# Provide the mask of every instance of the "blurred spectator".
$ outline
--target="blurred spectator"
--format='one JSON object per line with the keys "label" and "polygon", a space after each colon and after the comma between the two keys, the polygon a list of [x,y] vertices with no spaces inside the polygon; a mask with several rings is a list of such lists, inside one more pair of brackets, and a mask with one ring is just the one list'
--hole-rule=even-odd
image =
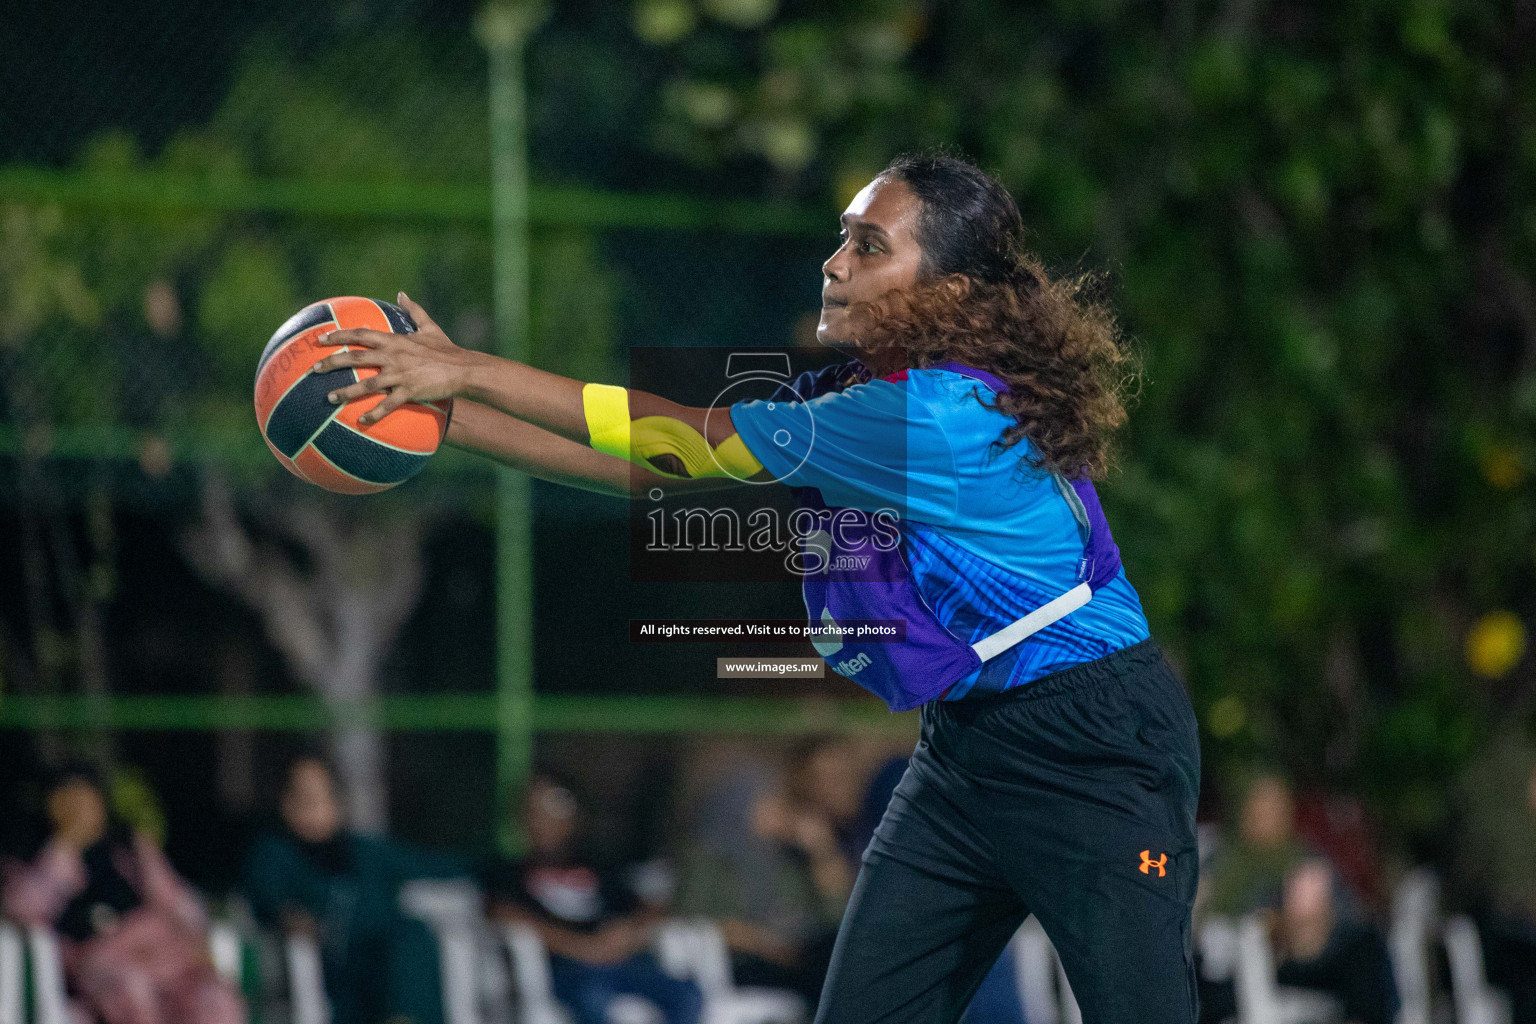
{"label": "blurred spectator", "polygon": [[1493,739],[1461,779],[1463,817],[1460,830],[1460,860],[1472,890],[1469,901],[1482,934],[1488,980],[1510,995],[1513,1024],[1536,1024],[1536,752],[1521,729],[1510,729]]}
{"label": "blurred spectator", "polygon": [[1328,861],[1352,895],[1373,912],[1383,909],[1382,881],[1377,853],[1380,845],[1369,825],[1365,808],[1358,798],[1347,794],[1311,793],[1298,800],[1295,812],[1296,834],[1308,848]]}
{"label": "blurred spectator", "polygon": [[[795,841],[811,858],[813,870],[829,872],[818,884],[825,892],[841,892],[843,900],[851,892],[864,844],[858,828],[868,789],[869,774],[854,744],[844,737],[812,737],[800,742],[791,752],[784,786],[784,809],[789,815],[782,824],[789,830],[810,830]],[[840,860],[818,858],[820,852],[830,853],[834,848],[843,854]]]}
{"label": "blurred spectator", "polygon": [[307,755],[290,764],[280,800],[280,828],[259,835],[247,859],[244,886],[254,914],[263,925],[316,938],[321,952],[324,979],[334,1024],[375,1024],[382,1021],[442,1024],[442,1007],[436,939],[424,923],[401,913],[398,900],[399,887],[409,879],[461,877],[468,873],[466,865],[454,858],[421,851],[386,838],[354,834],[344,827],[333,772],[323,760]]}
{"label": "blurred spectator", "polygon": [[792,989],[813,1005],[817,1004],[839,923],[857,871],[848,850],[864,792],[864,773],[850,746],[840,739],[807,740],[794,750],[783,778],[744,765],[704,802],[691,848],[683,856],[678,897],[679,912],[717,919],[731,949],[738,984]]}
{"label": "blurred spectator", "polygon": [[549,952],[551,979],[556,997],[571,1009],[578,1024],[604,1024],[609,1004],[619,995],[638,995],[660,1007],[669,1024],[697,1024],[702,1010],[702,995],[694,983],[668,976],[648,949],[665,910],[645,902],[610,873],[577,852],[576,842],[580,827],[579,805],[570,790],[545,777],[536,777],[528,785],[522,813],[529,854],[520,861],[499,861],[488,871],[485,884],[489,915],[498,921],[528,924],[536,928]]}
{"label": "blurred spectator", "polygon": [[46,788],[45,808],[51,831],[44,847],[29,864],[9,864],[2,894],[5,914],[27,924],[53,927],[59,933],[67,982],[86,1010],[108,1024],[243,1024],[247,1013],[238,993],[217,974],[208,955],[205,910],[148,834],[131,830],[110,812],[104,786],[90,769],[74,766],[61,771]]}
{"label": "blurred spectator", "polygon": [[1236,917],[1253,910],[1279,906],[1285,874],[1305,861],[1309,852],[1294,832],[1295,803],[1289,784],[1279,775],[1261,774],[1249,784],[1240,803],[1237,832],[1224,834],[1213,857],[1211,869],[1201,880],[1198,912]]}
{"label": "blurred spectator", "polygon": [[[1295,832],[1295,801],[1289,783],[1279,775],[1264,774],[1251,781],[1243,798],[1237,832],[1224,836],[1212,858],[1211,871],[1202,879],[1196,920],[1215,914],[1237,917],[1260,911],[1268,915],[1278,963],[1277,980],[1281,985],[1318,990],[1340,1001],[1345,1021],[1354,1024],[1391,1024],[1397,1014],[1398,1000],[1387,947],[1380,931],[1362,919],[1333,866],[1307,849]],[[1202,1018],[1221,1020],[1235,1005],[1229,984],[1202,993]]]}

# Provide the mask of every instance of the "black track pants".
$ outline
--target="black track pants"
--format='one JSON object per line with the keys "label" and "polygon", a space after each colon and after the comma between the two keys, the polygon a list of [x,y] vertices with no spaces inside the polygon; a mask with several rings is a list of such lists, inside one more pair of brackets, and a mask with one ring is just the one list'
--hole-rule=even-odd
{"label": "black track pants", "polygon": [[1190,919],[1197,879],[1195,817],[1199,775],[1198,729],[1186,692],[1150,639],[1096,661],[1047,676],[1006,694],[927,704],[921,711],[921,740],[867,851],[839,934],[815,1024],[953,1024],[1024,917],[1033,912],[1058,950],[1087,1024],[1193,1024],[1197,1014]]}

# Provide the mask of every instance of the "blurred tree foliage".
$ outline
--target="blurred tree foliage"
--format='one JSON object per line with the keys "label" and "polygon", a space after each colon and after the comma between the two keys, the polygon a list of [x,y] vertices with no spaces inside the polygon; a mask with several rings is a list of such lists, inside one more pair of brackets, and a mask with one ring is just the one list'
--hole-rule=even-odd
{"label": "blurred tree foliage", "polygon": [[[402,288],[424,303],[464,344],[488,345],[491,258],[488,228],[477,225],[280,218],[259,214],[180,214],[153,219],[136,214],[10,206],[0,224],[1,359],[19,391],[7,405],[12,422],[66,425],[122,423],[161,430],[250,431],[249,391],[256,361],[272,330],[302,305],[328,295],[358,294],[391,299]],[[95,136],[76,159],[78,169],[109,174],[144,172],[223,178],[277,177],[367,184],[476,182],[488,176],[484,83],[476,74],[447,75],[405,34],[356,40],[354,47],[300,55],[263,41],[253,46],[211,122],[178,133],[153,157],[144,155],[129,132],[111,131]],[[588,232],[563,228],[535,233],[535,351],[557,365],[607,378],[616,373],[613,275]],[[358,85],[358,49],[391,73]]]}
{"label": "blurred tree foliage", "polygon": [[[1019,198],[1036,247],[1061,271],[1098,270],[1145,360],[1144,387],[1104,500],[1155,628],[1187,671],[1215,765],[1277,758],[1311,781],[1363,786],[1397,826],[1416,831],[1441,819],[1442,781],[1501,718],[1531,718],[1536,682],[1524,635],[1536,609],[1532,430],[1536,415],[1536,148],[1534,136],[1536,9],[1508,2],[1348,0],[1329,2],[1054,0],[1043,2],[634,0],[626,5],[563,4],[531,54],[535,174],[601,183],[842,202],[900,149],[950,145],[996,171]],[[307,299],[342,293],[419,295],[463,342],[485,337],[489,290],[489,240],[478,228],[278,223],[256,215],[147,221],[8,208],[0,220],[0,359],[37,393],[7,398],[12,420],[246,426],[250,366],[271,327]],[[97,138],[81,166],[393,181],[483,181],[487,173],[482,66],[434,60],[408,32],[370,39],[368,73],[358,73],[359,48],[252,47],[216,115],[146,158],[125,135]],[[611,365],[618,281],[594,235],[563,233],[538,240],[535,320],[540,364],[583,377]]]}
{"label": "blurred tree foliage", "polygon": [[[301,306],[326,296],[358,294],[391,299],[402,288],[427,305],[462,345],[489,344],[491,251],[488,226],[209,213],[146,217],[140,213],[0,205],[0,422],[22,432],[16,491],[29,620],[21,638],[0,633],[0,662],[19,690],[108,692],[112,673],[100,618],[114,598],[113,553],[92,528],[81,545],[72,526],[72,509],[42,459],[57,428],[128,426],[142,430],[140,465],[153,477],[170,471],[164,434],[239,440],[260,451],[250,400],[255,363],[271,332]],[[95,135],[75,159],[76,169],[106,175],[149,173],[216,178],[278,178],[371,183],[484,181],[488,173],[484,87],[478,68],[457,76],[442,72],[411,37],[398,34],[306,55],[261,40],[250,48],[212,120],[177,133],[151,157],[126,130]],[[534,357],[543,365],[599,380],[617,377],[614,277],[589,231],[561,229],[535,233]],[[371,648],[351,636],[350,672],[294,672],[315,686],[364,671],[352,688],[377,689],[380,663],[399,621],[358,622],[369,602],[352,600],[349,624],[381,634]],[[312,544],[348,531],[336,521],[378,517],[382,505],[322,501],[317,490],[278,512],[313,515],[329,532],[311,528],[302,537]],[[382,824],[382,783],[353,782],[364,820]],[[108,474],[91,475],[91,527],[111,503]],[[254,488],[248,503],[272,517],[279,500]],[[358,86],[359,51],[382,69]],[[443,508],[417,499],[411,514],[426,521]],[[375,522],[367,533],[396,544],[401,534]],[[409,613],[420,588],[413,582],[395,620]],[[416,551],[396,550],[395,576]],[[258,590],[262,574],[245,570],[243,580]],[[313,596],[295,585],[287,603]],[[366,757],[340,759],[351,771]]]}

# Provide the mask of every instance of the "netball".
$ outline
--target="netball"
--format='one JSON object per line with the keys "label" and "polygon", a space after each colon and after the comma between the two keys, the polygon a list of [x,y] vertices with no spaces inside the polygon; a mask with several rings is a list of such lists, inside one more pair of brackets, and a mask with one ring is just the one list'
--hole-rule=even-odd
{"label": "netball", "polygon": [[298,477],[330,491],[347,494],[366,494],[384,491],[414,476],[438,447],[446,429],[447,415],[436,406],[410,403],[368,427],[357,419],[384,399],[382,393],[337,406],[327,400],[328,393],[376,374],[376,369],[346,367],[319,374],[312,370],[318,361],[347,347],[321,343],[321,336],[341,329],[364,328],[395,333],[414,333],[416,325],[405,311],[389,302],[347,295],[314,303],[298,311],[271,336],[258,363],[255,384],[255,413],[264,438],[281,465]]}

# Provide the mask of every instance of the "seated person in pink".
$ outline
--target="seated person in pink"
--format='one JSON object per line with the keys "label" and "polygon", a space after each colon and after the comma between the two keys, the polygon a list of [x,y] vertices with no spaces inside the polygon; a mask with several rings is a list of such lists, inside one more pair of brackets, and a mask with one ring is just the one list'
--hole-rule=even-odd
{"label": "seated person in pink", "polygon": [[76,1018],[96,1018],[107,1024],[245,1024],[246,1008],[236,990],[217,975],[207,951],[206,918],[200,902],[148,834],[136,833],[110,815],[102,785],[88,768],[70,767],[54,777],[45,796],[51,836],[30,864],[7,864],[3,889],[3,913],[24,924],[52,927],[58,933],[68,987],[75,1000]]}

